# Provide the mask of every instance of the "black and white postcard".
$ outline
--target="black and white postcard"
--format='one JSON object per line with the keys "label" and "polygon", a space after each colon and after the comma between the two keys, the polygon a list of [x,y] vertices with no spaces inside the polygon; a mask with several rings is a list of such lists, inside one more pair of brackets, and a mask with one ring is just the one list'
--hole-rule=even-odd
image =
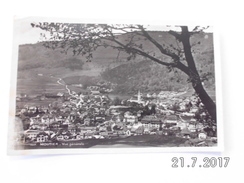
{"label": "black and white postcard", "polygon": [[16,19],[14,23],[14,37],[10,108],[8,152],[10,155],[71,153],[141,152],[188,151],[217,151],[223,148],[221,108],[221,89],[220,66],[215,38],[214,26],[206,25],[166,25],[145,23],[103,22],[89,22],[81,20],[41,18],[29,17],[31,18]]}

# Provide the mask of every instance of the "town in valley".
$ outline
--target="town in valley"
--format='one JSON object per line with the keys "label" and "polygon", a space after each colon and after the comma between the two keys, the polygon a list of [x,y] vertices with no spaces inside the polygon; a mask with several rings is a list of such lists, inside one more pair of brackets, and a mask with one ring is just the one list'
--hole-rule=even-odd
{"label": "town in valley", "polygon": [[[107,89],[103,87],[104,84],[99,83],[95,86],[89,86],[86,92],[77,92],[70,90],[61,78],[56,78],[58,84],[65,88],[64,92],[52,93],[30,96],[26,94],[18,94],[16,100],[16,123],[18,124],[16,130],[16,148],[63,148],[72,147],[76,148],[89,147],[113,147],[114,144],[120,147],[140,147],[149,146],[153,147],[168,146],[215,146],[217,143],[217,136],[216,125],[201,121],[206,115],[204,112],[200,112],[202,106],[201,103],[196,95],[185,95],[187,92],[162,91],[158,93],[142,93],[139,91],[133,95],[124,99],[117,97],[111,98],[110,93],[113,89]],[[36,103],[46,101],[46,105],[30,105],[29,103]],[[45,77],[42,74],[38,77]],[[169,143],[174,140],[173,144]]]}

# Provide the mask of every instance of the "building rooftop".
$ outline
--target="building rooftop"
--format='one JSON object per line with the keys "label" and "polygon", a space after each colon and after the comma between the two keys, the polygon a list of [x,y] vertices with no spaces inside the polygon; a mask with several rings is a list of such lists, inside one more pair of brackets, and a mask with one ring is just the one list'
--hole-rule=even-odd
{"label": "building rooftop", "polygon": [[148,116],[144,116],[141,121],[144,122],[160,122],[162,121],[155,116],[153,115],[146,115]]}
{"label": "building rooftop", "polygon": [[165,119],[168,120],[173,120],[177,121],[178,120],[178,116],[174,115],[168,115],[168,117],[167,115]]}

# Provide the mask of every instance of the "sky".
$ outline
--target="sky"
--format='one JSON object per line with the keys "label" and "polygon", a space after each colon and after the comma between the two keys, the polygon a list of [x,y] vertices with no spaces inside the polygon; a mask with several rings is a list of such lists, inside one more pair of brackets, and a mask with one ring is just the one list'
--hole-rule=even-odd
{"label": "sky", "polygon": [[[33,44],[44,40],[41,40],[40,33],[46,33],[46,32],[38,28],[33,28],[31,25],[32,22],[36,23],[44,20],[40,18],[34,18],[28,17],[30,18],[19,19],[15,19],[14,24],[14,39],[15,43],[19,45],[24,44]],[[148,30],[161,31],[168,31],[173,29],[174,30],[180,30],[180,28],[175,26],[169,26],[153,24],[147,25],[145,24]],[[61,19],[63,23],[64,22],[71,22],[72,20],[70,19],[66,21],[65,19]],[[188,25],[189,30],[192,30],[195,26],[196,25],[192,26]],[[212,32],[212,28],[211,27],[206,31],[211,32]],[[60,20],[56,20],[56,22],[61,20],[59,19]],[[76,22],[77,22],[77,20],[73,20]],[[88,23],[90,22],[86,22],[84,23]],[[45,21],[47,21],[46,18]]]}

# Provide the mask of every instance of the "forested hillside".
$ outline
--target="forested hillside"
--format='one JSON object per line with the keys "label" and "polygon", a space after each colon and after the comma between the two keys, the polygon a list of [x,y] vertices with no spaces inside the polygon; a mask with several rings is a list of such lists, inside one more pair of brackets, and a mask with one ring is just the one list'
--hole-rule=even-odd
{"label": "forested hillside", "polygon": [[[27,79],[32,78],[33,81],[38,74],[51,75],[55,75],[59,77],[64,78],[67,84],[95,84],[94,81],[99,81],[104,80],[115,84],[115,92],[120,93],[133,93],[140,89],[143,92],[154,92],[164,90],[173,90],[177,91],[186,90],[190,85],[187,81],[187,76],[181,72],[176,70],[171,71],[165,67],[139,56],[128,60],[128,55],[115,49],[101,47],[93,53],[93,58],[91,62],[87,62],[84,56],[78,55],[74,56],[70,51],[66,54],[62,53],[60,49],[49,49],[44,47],[42,42],[35,44],[21,45],[19,48],[18,78],[23,79]],[[196,34],[191,38],[193,56],[198,70],[204,81],[204,86],[209,89],[214,89],[215,80],[214,79],[214,64],[213,35],[210,33],[202,33]],[[170,47],[180,47],[174,38],[166,32],[155,31],[153,32],[149,32],[151,36],[161,44],[166,44]],[[149,41],[138,38],[137,43],[143,45],[143,49],[147,50],[158,56],[162,60],[167,61],[168,58],[158,52],[160,51],[152,45]],[[119,38],[122,42],[128,40],[130,35],[129,34],[119,35]]]}
{"label": "forested hillside", "polygon": [[[191,84],[187,80],[187,76],[181,72],[176,70],[171,72],[165,67],[151,61],[143,61],[141,62],[124,64],[114,68],[105,70],[101,75],[104,80],[117,84],[115,91],[118,93],[134,93],[139,90],[143,92],[158,92],[163,90],[168,91],[183,91],[191,88]],[[209,89],[214,89],[214,79],[213,75],[209,75],[207,80],[204,81],[205,87]],[[210,70],[213,69],[213,65],[211,64],[206,67],[201,65],[200,64],[201,73],[210,73]]]}

